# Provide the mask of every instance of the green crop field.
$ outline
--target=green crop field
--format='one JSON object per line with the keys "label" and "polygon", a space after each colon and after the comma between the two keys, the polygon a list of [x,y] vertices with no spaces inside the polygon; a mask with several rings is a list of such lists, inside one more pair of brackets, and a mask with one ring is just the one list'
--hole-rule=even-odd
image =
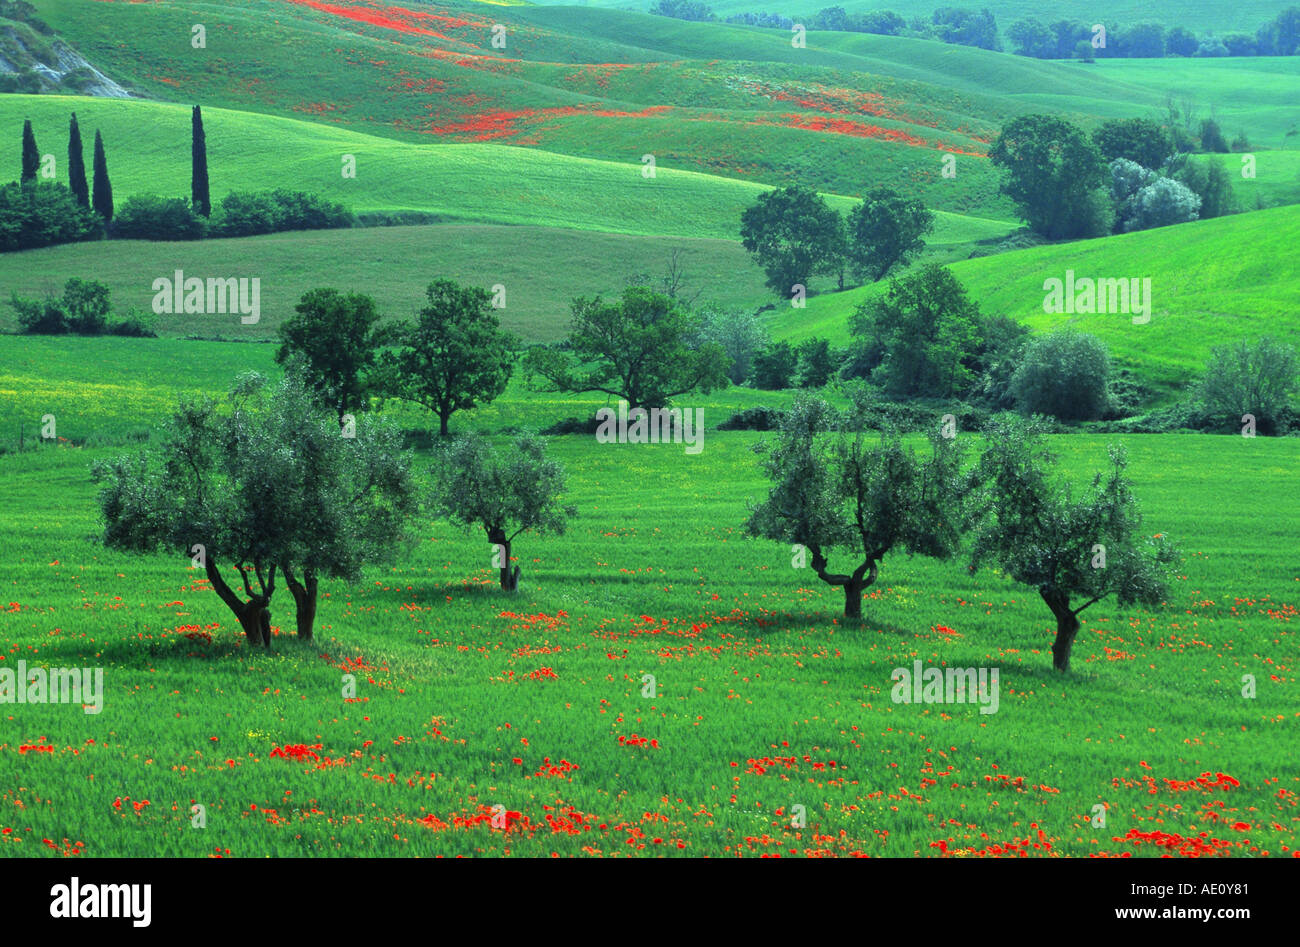
{"label": "green crop field", "polygon": [[[6,663],[104,667],[104,710],[94,716],[57,704],[12,708],[3,721],[5,855],[433,855],[438,854],[897,855],[978,854],[1022,845],[1041,855],[1157,854],[1137,833],[1171,832],[1231,854],[1286,854],[1295,842],[1297,779],[1284,736],[1295,726],[1294,564],[1276,556],[1300,515],[1294,490],[1295,442],[1187,435],[1127,436],[1136,488],[1152,526],[1178,538],[1187,555],[1166,609],[1099,609],[1085,625],[1068,680],[1049,670],[1047,613],[1034,595],[994,575],[967,576],[959,566],[890,557],[858,627],[844,625],[835,594],[792,567],[788,548],[742,538],[739,525],[763,486],[748,448],[757,435],[709,431],[703,453],[687,457],[679,445],[602,447],[581,436],[556,440],[579,514],[568,536],[519,544],[526,587],[513,597],[494,588],[483,538],[425,519],[401,563],[356,586],[325,586],[317,643],[303,646],[277,626],[272,653],[250,650],[187,557],[126,557],[95,546],[96,512],[86,465],[113,449],[60,446],[3,458],[6,563],[0,631]],[[95,427],[126,430],[158,424],[163,389],[217,387],[265,346],[141,341],[112,358],[137,370],[108,379],[101,397],[82,399],[80,361],[41,358],[48,388],[18,396],[21,414],[56,410],[71,431],[83,410],[98,411]],[[998,712],[891,703],[891,670],[913,663],[1001,668]],[[1053,442],[1080,480],[1104,461],[1105,440],[1071,435]],[[503,833],[477,818],[497,803],[518,814]],[[564,417],[574,406],[532,396],[535,419]],[[1232,790],[1195,781],[1205,771],[1231,776]],[[1258,699],[1241,700],[1242,674],[1258,676]],[[190,829],[191,804],[206,806],[207,829]],[[791,829],[789,811],[805,806],[809,832]],[[351,703],[340,696],[343,672],[360,681]],[[1089,826],[1096,804],[1107,807],[1105,831]],[[642,697],[643,675],[655,675],[656,697]],[[99,343],[80,343],[82,360],[99,356]]]}
{"label": "green crop field", "polygon": [[[1104,435],[1191,405],[1216,346],[1268,336],[1300,348],[1300,148],[1295,137],[1300,57],[1048,62],[918,39],[813,31],[804,50],[786,32],[647,15],[645,0],[594,0],[583,5],[456,0],[31,0],[53,33],[135,96],[0,94],[0,185],[24,167],[24,120],[65,184],[69,115],[104,136],[117,211],[134,196],[191,197],[191,106],[202,106],[211,195],[296,188],[402,224],[187,242],[105,239],[0,253],[0,856],[47,859],[178,856],[1300,858],[1300,779],[1295,753],[1300,586],[1300,388],[1279,392],[1278,431]],[[574,516],[561,535],[525,531],[513,541],[520,588],[504,592],[483,529],[465,530],[436,513],[437,415],[407,400],[366,396],[365,409],[397,425],[420,493],[390,564],[368,561],[355,581],[322,577],[314,641],[296,636],[293,597],[280,586],[270,604],[270,648],[253,646],[188,550],[129,554],[105,544],[94,463],[157,449],[180,399],[226,397],[250,371],[275,379],[278,330],[304,294],[321,286],[370,295],[384,320],[411,319],[437,279],[505,289],[497,317],[528,346],[564,340],[576,297],[613,296],[679,268],[687,304],[716,304],[726,313],[711,329],[734,341],[753,320],[771,342],[851,342],[849,318],[890,280],[839,290],[833,266],[809,279],[798,309],[765,286],[764,272],[740,242],[740,215],[772,187],[799,182],[847,213],[869,188],[887,185],[936,213],[923,249],[889,276],[943,263],[982,311],[1044,334],[1066,326],[1103,341],[1114,367],[1107,412],[1044,437],[1077,498],[1121,445],[1143,515],[1139,539],[1168,537],[1178,545],[1173,577],[1157,602],[1121,606],[1113,594],[1085,610],[1069,671],[1054,670],[1048,606],[1003,568],[969,569],[971,540],[946,561],[891,549],[862,601],[862,620],[844,618],[845,596],[800,561],[800,547],[754,538],[744,528],[770,486],[760,465],[773,434],[748,429],[796,403],[798,392],[744,385],[672,395],[672,405],[703,412],[703,444],[607,444],[589,432],[545,435]],[[1087,240],[1031,240],[987,153],[1009,120],[1046,111],[1090,132],[1111,117],[1216,118],[1229,139],[1245,134],[1244,153],[1191,155],[1223,167],[1241,213]],[[156,337],[20,334],[22,299],[53,299],[72,277],[104,284],[116,316],[151,310],[156,279],[185,276],[258,279],[260,319],[246,326],[235,313],[152,314]],[[500,450],[520,431],[578,430],[618,396],[597,391],[554,393],[517,363],[503,393],[450,417],[451,435],[481,434]],[[1005,404],[977,391],[887,403],[880,383],[893,364],[859,389],[835,376],[819,388],[833,407],[880,395],[866,413],[905,427],[908,445],[951,403],[967,471],[986,444],[978,424]],[[1288,4],[997,4],[1001,29],[1021,15],[1252,30]],[[1045,280],[1150,280],[1151,317],[1044,312]],[[893,671],[924,667],[997,670],[996,705],[896,699]],[[103,670],[102,705],[11,702],[5,677],[20,666]],[[289,446],[267,450],[266,466],[312,456],[302,487],[329,479],[330,448],[289,459]],[[975,0],[848,1],[913,16]],[[187,515],[209,516],[220,500],[199,497]],[[716,0],[719,15],[763,6]],[[817,366],[805,348],[792,384]]]}
{"label": "green crop field", "polygon": [[[1295,120],[1289,97],[1298,66],[1287,60],[1108,62],[1094,66],[1040,61],[935,42],[847,33],[815,33],[806,49],[793,49],[782,31],[679,21],[636,13],[570,7],[421,4],[412,9],[371,2],[317,7],[294,0],[256,0],[242,4],[180,0],[162,5],[73,0],[43,0],[40,12],[118,80],[148,96],[243,111],[299,117],[407,141],[494,142],[635,165],[652,153],[661,165],[778,185],[797,178],[827,192],[855,195],[876,184],[908,187],[938,210],[1002,219],[1011,213],[982,154],[1001,123],[1015,114],[1045,107],[1067,111],[1086,120],[1162,113],[1166,97],[1189,98],[1265,147],[1277,147]],[[962,156],[963,170],[956,180],[942,179],[938,151]],[[208,30],[205,49],[192,48],[190,29],[198,21]],[[491,47],[493,25],[506,27],[506,49]],[[330,65],[306,75],[294,67],[304,61]]]}
{"label": "green crop field", "polygon": [[[416,145],[313,123],[213,108],[204,113],[213,166],[225,169],[212,177],[213,200],[231,191],[283,187],[304,189],[347,204],[355,211],[421,211],[454,220],[511,224],[535,224],[619,233],[736,239],[741,213],[766,186],[656,164],[654,177],[645,176],[639,155],[623,164],[490,144]],[[119,203],[133,194],[183,195],[189,183],[188,150],[175,148],[176,137],[188,135],[189,109],[173,104],[56,96],[0,96],[0,124],[17,125],[30,118],[39,142],[64,138],[69,114],[76,112],[81,126],[102,130],[108,150],[115,198]],[[1014,228],[1012,222],[940,211],[935,243],[958,244],[1001,236]],[[0,166],[18,166],[20,140],[0,144]],[[344,155],[356,158],[356,177],[343,177]],[[837,197],[832,203],[843,211],[853,204],[849,197]]]}

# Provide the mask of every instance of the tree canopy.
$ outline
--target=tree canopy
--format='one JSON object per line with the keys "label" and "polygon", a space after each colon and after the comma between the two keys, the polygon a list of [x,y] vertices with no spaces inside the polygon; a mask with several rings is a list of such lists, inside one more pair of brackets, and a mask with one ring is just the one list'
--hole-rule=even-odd
{"label": "tree canopy", "polygon": [[[931,456],[926,459],[904,446],[897,432],[881,431],[877,444],[868,443],[866,435],[844,431],[838,415],[822,398],[800,393],[783,416],[775,441],[755,446],[771,485],[767,498],[753,508],[744,528],[749,535],[801,546],[811,558],[809,563],[822,582],[845,589],[844,617],[860,618],[862,592],[875,582],[883,557],[894,549],[944,559],[957,552],[961,525],[961,449],[953,438],[931,437]],[[855,565],[850,573],[831,573],[829,558],[839,548]]]}
{"label": "tree canopy", "polygon": [[636,286],[625,289],[617,301],[608,301],[600,297],[575,299],[567,349],[535,347],[526,354],[523,365],[530,379],[547,390],[566,392],[600,392],[627,400],[630,409],[666,407],[674,397],[697,391],[706,393],[727,386],[730,360],[718,342],[700,342],[701,320],[668,295]]}
{"label": "tree canopy", "polygon": [[[104,485],[98,498],[104,525],[102,540],[108,548],[135,553],[162,551],[194,558],[252,642],[270,645],[270,605],[278,572],[285,578],[296,600],[298,635],[311,638],[318,577],[358,580],[363,566],[391,559],[416,508],[416,492],[397,428],[368,416],[359,420],[354,436],[344,436],[332,411],[322,406],[299,375],[291,373],[274,386],[255,373],[242,377],[223,406],[209,399],[182,402],[164,431],[158,448],[97,463],[92,474]],[[247,598],[242,600],[227,582],[221,566],[235,566]]]}

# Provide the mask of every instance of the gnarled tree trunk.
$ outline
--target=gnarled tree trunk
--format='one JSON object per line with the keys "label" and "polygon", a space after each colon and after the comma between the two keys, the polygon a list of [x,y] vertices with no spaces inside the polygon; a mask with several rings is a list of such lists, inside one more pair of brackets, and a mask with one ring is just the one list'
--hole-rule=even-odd
{"label": "gnarled tree trunk", "polygon": [[865,561],[851,574],[836,574],[827,571],[828,561],[817,546],[808,546],[809,550],[812,554],[812,565],[818,576],[825,582],[833,586],[843,586],[845,598],[844,617],[860,620],[862,616],[862,597],[864,590],[874,584],[877,577],[879,555],[874,556]]}
{"label": "gnarled tree trunk", "polygon": [[287,564],[282,564],[281,569],[295,602],[297,635],[300,640],[309,641],[313,639],[314,625],[317,609],[318,576],[310,568],[304,569],[303,581],[299,582]]}
{"label": "gnarled tree trunk", "polygon": [[220,598],[235,615],[246,635],[251,645],[264,644],[269,650],[271,641],[269,602],[274,589],[274,568],[272,571],[269,584],[265,586],[262,594],[253,594],[249,585],[246,573],[241,572],[249,597],[248,601],[243,601],[222,578],[213,558],[208,556],[205,562],[205,573]]}
{"label": "gnarled tree trunk", "polygon": [[487,532],[490,543],[501,548],[500,585],[504,591],[517,591],[521,571],[520,566],[511,564],[511,541],[506,535],[502,527],[488,527]]}
{"label": "gnarled tree trunk", "polygon": [[1057,632],[1052,648],[1054,668],[1059,671],[1068,671],[1072,646],[1080,627],[1080,622],[1075,612],[1070,610],[1068,595],[1057,589],[1040,589],[1040,595],[1051,610],[1057,622]]}

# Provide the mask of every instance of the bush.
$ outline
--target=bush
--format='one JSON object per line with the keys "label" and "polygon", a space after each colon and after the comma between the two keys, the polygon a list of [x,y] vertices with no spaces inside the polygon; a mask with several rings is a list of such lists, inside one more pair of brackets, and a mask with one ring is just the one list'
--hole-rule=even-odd
{"label": "bush", "polygon": [[213,234],[222,237],[238,237],[298,230],[332,229],[352,227],[354,220],[352,213],[343,205],[306,192],[283,189],[252,192],[232,192],[223,198],[214,216],[211,227]]}
{"label": "bush", "polygon": [[109,326],[108,333],[115,336],[140,338],[149,337],[156,337],[155,320],[152,313],[133,307],[123,320]]}
{"label": "bush", "polygon": [[16,311],[20,332],[24,334],[36,334],[47,335],[66,334],[69,330],[68,320],[60,300],[56,297],[50,296],[43,300],[29,300],[20,298],[15,291],[11,298],[11,304]]}
{"label": "bush", "polygon": [[15,308],[21,332],[27,334],[57,334],[141,336],[154,336],[151,319],[138,310],[133,310],[123,322],[110,323],[110,291],[108,286],[97,281],[88,281],[73,277],[66,281],[62,297],[49,295],[43,300],[26,300],[13,293],[10,304]]}
{"label": "bush", "polygon": [[1023,359],[1012,378],[1010,388],[1018,410],[1024,414],[1043,414],[1062,420],[1092,420],[1102,417],[1108,406],[1109,358],[1104,344],[1096,337],[1071,330],[1061,330],[1029,341],[1025,348]]}
{"label": "bush", "polygon": [[539,432],[547,436],[576,434],[587,435],[594,435],[598,430],[603,422],[594,416],[586,419],[572,418],[564,419]]}
{"label": "bush", "polygon": [[1141,381],[1129,369],[1122,369],[1111,379],[1108,395],[1108,405],[1104,418],[1110,420],[1129,418],[1137,414],[1142,405],[1148,402],[1155,393],[1150,387]]}
{"label": "bush", "polygon": [[767,406],[756,406],[747,408],[733,414],[726,420],[718,425],[718,430],[774,431],[779,428],[784,412]]}
{"label": "bush", "polygon": [[206,230],[206,221],[194,211],[189,202],[181,198],[167,198],[154,195],[137,195],[128,199],[116,212],[111,227],[111,236],[121,239],[139,239],[163,241],[201,240]]}
{"label": "bush", "polygon": [[281,229],[282,216],[278,204],[265,192],[232,192],[224,197],[211,223],[211,230],[215,235],[223,237],[238,237],[274,233]]}
{"label": "bush", "polygon": [[701,308],[700,341],[718,343],[732,362],[727,374],[731,382],[738,385],[743,383],[751,374],[756,356],[767,342],[767,335],[756,313],[739,310],[732,310],[710,305]]}
{"label": "bush", "polygon": [[1169,178],[1158,178],[1151,183],[1141,188],[1132,199],[1128,217],[1124,220],[1123,227],[1125,231],[1136,231],[1182,223],[1198,219],[1202,200],[1188,186]]}
{"label": "bush", "polygon": [[838,368],[841,361],[838,353],[832,352],[828,339],[812,338],[803,343],[798,350],[798,375],[797,386],[801,388],[820,388],[826,385]]}
{"label": "bush", "polygon": [[1100,433],[1187,433],[1205,432],[1214,429],[1215,423],[1206,415],[1199,401],[1189,400],[1139,416],[1089,424],[1087,429]]}
{"label": "bush", "polygon": [[396,210],[392,211],[365,211],[356,213],[353,218],[355,227],[380,227],[426,225],[446,222],[451,219],[443,215],[431,212],[412,210]]}
{"label": "bush", "polygon": [[1235,427],[1242,424],[1245,415],[1254,415],[1257,429],[1263,433],[1281,433],[1290,398],[1297,388],[1297,354],[1291,346],[1263,337],[1252,343],[1244,339],[1213,348],[1199,392],[1206,413],[1216,421]]}
{"label": "bush", "polygon": [[981,344],[978,353],[977,366],[978,376],[971,394],[980,405],[997,410],[1012,410],[1016,403],[1011,391],[1011,381],[1020,364],[1024,349],[1029,339],[1029,329],[1014,320],[1001,315],[982,317],[980,325]]}
{"label": "bush", "polygon": [[69,188],[62,184],[51,182],[20,183],[12,182],[0,187],[0,251],[22,250],[97,238],[102,233],[102,223],[97,214],[79,204]]}
{"label": "bush", "polygon": [[751,382],[753,387],[764,390],[783,390],[791,387],[791,380],[798,362],[798,353],[787,341],[777,341],[769,344],[755,356]]}

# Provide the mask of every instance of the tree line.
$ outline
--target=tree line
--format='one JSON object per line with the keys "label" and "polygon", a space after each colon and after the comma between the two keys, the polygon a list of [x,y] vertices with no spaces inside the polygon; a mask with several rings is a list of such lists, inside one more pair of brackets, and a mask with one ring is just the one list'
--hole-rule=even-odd
{"label": "tree line", "polygon": [[[1017,19],[1004,32],[1014,54],[1041,59],[1156,58],[1169,57],[1288,56],[1300,53],[1300,7],[1291,6],[1252,32],[1239,31],[1203,31],[1200,36],[1182,24],[1169,27],[1153,20],[1132,24],[1061,19],[1048,23],[1034,16]],[[798,22],[809,30],[851,32],[925,39],[998,51],[1005,49],[995,16],[990,9],[940,7],[927,16],[906,17],[887,9],[853,13],[834,5],[800,18],[769,12],[743,12],[727,16],[722,22],[788,30]],[[653,14],[698,22],[717,21],[718,17],[704,0],[656,0],[649,10]],[[1104,38],[1094,27],[1104,26]]]}
{"label": "tree line", "polygon": [[[511,551],[521,533],[562,534],[577,508],[563,501],[567,474],[547,453],[545,440],[526,432],[497,447],[476,433],[440,443],[423,484],[393,422],[370,414],[340,422],[303,363],[295,362],[275,385],[255,374],[241,377],[222,405],[211,399],[182,401],[155,448],[93,464],[105,546],[124,552],[181,554],[203,573],[253,645],[271,646],[271,605],[279,577],[292,594],[298,638],[312,639],[321,580],[359,581],[365,566],[392,563],[412,539],[411,521],[420,513],[484,531],[503,591],[517,590],[521,571]],[[1123,451],[1112,449],[1109,468],[1078,496],[1056,475],[1036,423],[1004,416],[985,426],[983,451],[972,466],[964,464],[964,437],[935,435],[924,458],[887,428],[874,439],[816,395],[799,395],[785,414],[774,442],[756,445],[770,488],[744,523],[748,535],[793,545],[795,566],[809,565],[822,581],[845,592],[844,617],[860,620],[863,593],[875,582],[885,557],[897,552],[950,560],[970,537],[970,572],[989,564],[1038,592],[1057,622],[1053,667],[1067,671],[1081,611],[1113,595],[1122,606],[1160,603],[1179,557],[1167,537],[1147,535],[1127,478]],[[852,572],[832,572],[830,556],[846,556]]]}
{"label": "tree line", "polygon": [[50,179],[30,119],[23,123],[22,164],[19,181],[0,187],[0,252],[38,248],[57,244],[99,239],[195,240],[207,237],[237,237],[285,231],[352,227],[356,219],[347,207],[309,193],[281,188],[257,192],[228,192],[214,211],[210,195],[206,136],[200,106],[191,109],[191,186],[189,199],[137,193],[115,208],[102,134],[96,129],[93,158],[93,184],[87,186],[82,141],[75,113],[71,116],[68,145],[67,185]]}

